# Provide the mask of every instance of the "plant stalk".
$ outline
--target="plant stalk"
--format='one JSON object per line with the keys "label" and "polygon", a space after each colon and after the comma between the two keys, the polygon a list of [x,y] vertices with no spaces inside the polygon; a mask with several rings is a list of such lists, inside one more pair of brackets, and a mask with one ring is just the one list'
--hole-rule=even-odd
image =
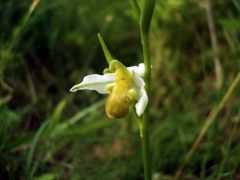
{"label": "plant stalk", "polygon": [[[151,171],[150,154],[149,135],[149,103],[150,105],[149,101],[148,104],[143,115],[142,120],[141,139],[142,145],[142,149],[144,168],[144,172],[145,180],[151,180]],[[145,72],[144,76],[145,86],[146,91],[148,95],[148,97],[150,97],[151,83],[151,62],[149,46],[149,36],[145,34],[142,34],[142,43],[144,60]]]}
{"label": "plant stalk", "polygon": [[152,178],[150,157],[150,153],[149,132],[149,121],[150,117],[149,112],[150,108],[149,108],[151,96],[150,97],[151,87],[151,59],[150,52],[149,33],[150,25],[155,5],[156,1],[157,0],[144,0],[142,9],[140,17],[140,26],[141,40],[143,52],[144,64],[145,68],[144,77],[145,85],[145,89],[149,98],[149,101],[145,111],[142,118],[141,140],[142,144],[143,163],[144,165],[144,174],[145,180],[151,180]]}

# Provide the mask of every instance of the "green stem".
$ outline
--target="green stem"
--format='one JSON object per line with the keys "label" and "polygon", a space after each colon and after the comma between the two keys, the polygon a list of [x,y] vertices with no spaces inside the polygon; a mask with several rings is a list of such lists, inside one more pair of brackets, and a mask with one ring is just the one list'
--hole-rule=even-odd
{"label": "green stem", "polygon": [[[142,130],[141,134],[142,148],[143,157],[144,169],[145,180],[151,180],[151,170],[150,157],[149,138],[149,103],[150,105],[149,101],[148,104],[142,118]],[[145,84],[145,88],[148,95],[148,97],[150,97],[151,83],[151,62],[149,48],[149,36],[144,34],[142,34],[142,42],[144,59],[145,71],[144,78]]]}
{"label": "green stem", "polygon": [[155,5],[156,1],[157,0],[144,0],[143,2],[143,6],[140,18],[140,26],[141,40],[143,51],[144,62],[145,70],[144,78],[145,84],[145,89],[149,98],[149,101],[145,111],[142,118],[142,130],[141,134],[142,150],[143,156],[144,170],[144,174],[145,180],[152,180],[151,173],[150,151],[149,134],[149,107],[150,101],[151,81],[151,59],[150,52],[149,33],[150,25]]}

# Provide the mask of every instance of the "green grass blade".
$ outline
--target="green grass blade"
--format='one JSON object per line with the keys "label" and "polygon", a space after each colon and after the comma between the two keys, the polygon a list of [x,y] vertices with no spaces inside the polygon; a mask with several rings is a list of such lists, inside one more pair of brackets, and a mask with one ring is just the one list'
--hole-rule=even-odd
{"label": "green grass blade", "polygon": [[102,100],[90,106],[79,112],[71,118],[58,125],[54,131],[52,132],[52,136],[54,136],[64,131],[69,127],[77,122],[82,118],[88,114],[94,111],[103,105],[105,100]]}
{"label": "green grass blade", "polygon": [[48,126],[48,121],[45,121],[39,129],[34,137],[31,145],[27,155],[25,170],[25,180],[27,180],[31,179],[31,175],[30,171],[33,157],[34,152],[36,148],[36,146],[40,138],[44,131]]}
{"label": "green grass blade", "polygon": [[63,100],[59,102],[59,103],[54,110],[48,121],[49,121],[48,131],[51,131],[56,127],[60,120],[62,116],[62,112],[63,112],[65,106],[66,106],[67,101],[68,100],[64,99]]}
{"label": "green grass blade", "polygon": [[140,21],[141,11],[138,4],[136,0],[129,0],[130,2],[130,4],[135,15],[138,21]]}

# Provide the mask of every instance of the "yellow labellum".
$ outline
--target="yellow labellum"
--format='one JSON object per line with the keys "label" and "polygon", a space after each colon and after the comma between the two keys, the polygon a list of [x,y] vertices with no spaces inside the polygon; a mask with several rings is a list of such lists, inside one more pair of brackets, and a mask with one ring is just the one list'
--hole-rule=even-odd
{"label": "yellow labellum", "polygon": [[134,98],[135,100],[137,95],[136,90],[132,89],[132,83],[133,75],[129,72],[125,66],[118,61],[117,60],[113,60],[110,65],[110,69],[111,71],[115,71],[115,83],[111,85],[108,86],[107,89],[110,93],[106,101],[105,107],[107,115],[111,118],[121,118],[127,115],[129,110],[129,107],[132,103]]}

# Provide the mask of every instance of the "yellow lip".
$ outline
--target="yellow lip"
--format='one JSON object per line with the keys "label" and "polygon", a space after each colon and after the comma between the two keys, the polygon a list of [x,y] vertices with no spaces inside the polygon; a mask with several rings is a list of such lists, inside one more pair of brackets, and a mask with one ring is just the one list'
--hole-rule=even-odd
{"label": "yellow lip", "polygon": [[107,115],[111,118],[121,118],[127,115],[129,110],[129,106],[131,105],[131,98],[129,98],[128,94],[129,91],[132,87],[132,81],[133,77],[132,73],[128,71],[126,67],[123,64],[116,60],[113,60],[110,65],[109,69],[115,72],[115,83],[109,87],[108,88],[108,89],[110,93],[106,101],[105,107]]}

